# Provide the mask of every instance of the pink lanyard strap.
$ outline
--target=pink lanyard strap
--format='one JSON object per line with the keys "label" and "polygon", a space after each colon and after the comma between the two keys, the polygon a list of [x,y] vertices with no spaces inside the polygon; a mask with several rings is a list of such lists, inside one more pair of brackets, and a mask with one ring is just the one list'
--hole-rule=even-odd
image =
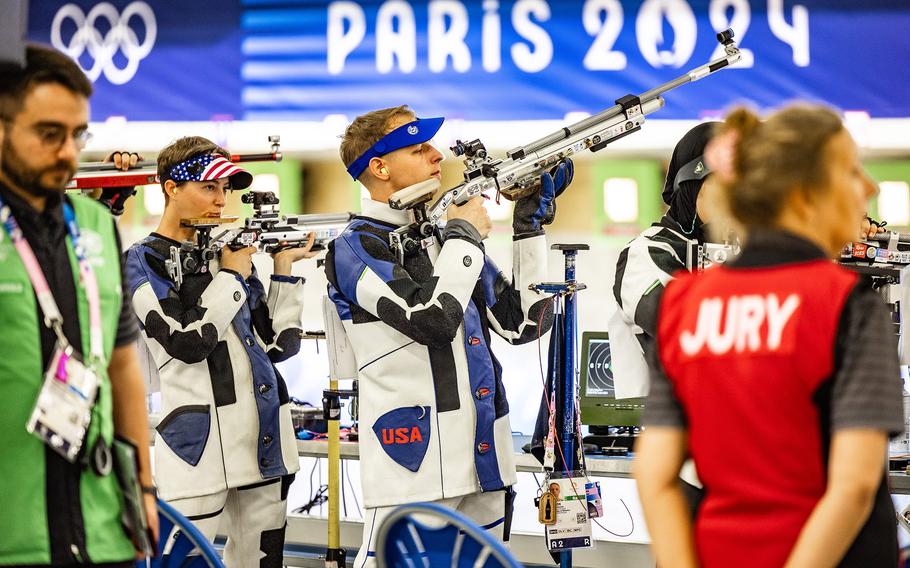
{"label": "pink lanyard strap", "polygon": [[[0,218],[16,249],[25,267],[44,315],[44,324],[55,332],[59,339],[66,341],[62,331],[63,319],[38,262],[31,247],[24,236],[10,209],[0,196]],[[99,291],[95,275],[87,259],[79,238],[80,234],[73,210],[69,203],[64,202],[64,215],[67,227],[79,265],[80,279],[85,289],[89,305],[90,325],[90,346],[92,358],[99,362],[104,360]]]}

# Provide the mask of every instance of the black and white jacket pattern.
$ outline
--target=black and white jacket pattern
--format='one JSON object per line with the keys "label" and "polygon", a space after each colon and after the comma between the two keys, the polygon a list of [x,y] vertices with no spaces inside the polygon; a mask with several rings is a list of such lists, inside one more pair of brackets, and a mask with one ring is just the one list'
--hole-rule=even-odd
{"label": "black and white jacket pattern", "polygon": [[211,261],[207,271],[186,275],[179,289],[169,276],[164,264],[176,242],[154,233],[127,250],[127,275],[134,307],[145,340],[160,377],[162,406],[155,447],[156,479],[161,496],[166,499],[197,497],[294,473],[299,468],[286,384],[273,363],[289,358],[299,351],[302,324],[303,280],[298,277],[272,276],[267,295],[255,271],[246,281],[237,273],[220,269],[218,259]]}
{"label": "black and white jacket pattern", "polygon": [[673,273],[686,269],[687,247],[691,241],[678,231],[669,227],[673,222],[665,217],[660,222],[646,229],[623,248],[618,258],[613,289],[613,295],[618,307],[608,322],[612,361],[617,398],[633,398],[645,396],[648,391],[649,373],[644,353],[649,342],[653,341],[656,332],[658,304],[661,290],[673,277]]}
{"label": "black and white jacket pattern", "polygon": [[328,289],[350,341],[359,370],[361,476],[365,505],[371,508],[420,501],[431,501],[479,492],[499,490],[516,482],[508,404],[501,378],[502,370],[490,347],[491,330],[515,345],[532,341],[552,326],[551,301],[527,288],[530,283],[546,280],[547,239],[541,232],[513,241],[513,274],[511,280],[497,268],[476,239],[449,236],[441,246],[437,242],[407,257],[402,266],[389,248],[388,232],[410,223],[408,212],[395,211],[386,204],[364,199],[362,212],[330,246],[326,261]]}

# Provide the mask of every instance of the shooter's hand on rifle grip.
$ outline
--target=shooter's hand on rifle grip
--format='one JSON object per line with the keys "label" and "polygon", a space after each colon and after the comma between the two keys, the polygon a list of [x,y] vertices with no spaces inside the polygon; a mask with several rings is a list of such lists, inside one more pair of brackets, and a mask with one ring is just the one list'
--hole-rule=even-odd
{"label": "shooter's hand on rifle grip", "polygon": [[477,195],[461,206],[453,205],[448,208],[448,220],[460,219],[469,223],[475,228],[480,235],[481,239],[485,239],[492,228],[492,222],[485,207],[483,198],[479,195]]}
{"label": "shooter's hand on rifle grip", "polygon": [[296,245],[290,245],[286,242],[279,243],[278,248],[272,254],[274,265],[273,274],[287,276],[291,275],[291,265],[298,260],[312,258],[318,255],[318,251],[311,250],[315,242],[315,232],[309,232],[307,243],[296,243]]}
{"label": "shooter's hand on rifle grip", "polygon": [[234,250],[227,246],[222,249],[221,264],[221,268],[238,273],[245,280],[252,274],[252,255],[256,252],[256,248],[252,246]]}
{"label": "shooter's hand on rifle grip", "polygon": [[555,217],[556,209],[555,199],[568,187],[574,176],[574,164],[570,159],[566,159],[549,171],[540,175],[540,190],[516,201],[513,216],[513,231],[514,235],[530,234],[540,232],[543,226],[552,223]]}

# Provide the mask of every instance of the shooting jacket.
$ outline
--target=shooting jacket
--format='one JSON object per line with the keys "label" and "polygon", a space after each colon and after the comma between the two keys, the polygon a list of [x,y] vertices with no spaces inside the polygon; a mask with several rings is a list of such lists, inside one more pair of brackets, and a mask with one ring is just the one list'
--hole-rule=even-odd
{"label": "shooting jacket", "polygon": [[299,467],[286,384],[273,363],[287,359],[299,351],[302,324],[303,278],[272,275],[268,295],[255,272],[246,280],[233,271],[221,270],[218,259],[210,261],[207,271],[186,275],[179,291],[164,265],[177,242],[154,233],[127,250],[127,273],[132,299],[146,344],[160,376],[162,405],[155,446],[156,480],[163,499],[175,499],[205,495],[236,487],[240,487],[296,472]]}
{"label": "shooting jacket", "polygon": [[671,223],[664,218],[641,233],[623,248],[618,258],[613,289],[617,309],[608,321],[612,361],[617,398],[631,398],[645,396],[648,392],[648,368],[645,358],[645,349],[656,334],[658,295],[677,271],[686,270],[686,248],[691,241],[683,235],[667,226]]}
{"label": "shooting jacket", "polygon": [[[435,238],[429,246],[405,258],[403,266],[389,248],[388,233],[410,222],[409,212],[393,210],[386,204],[364,199],[362,212],[329,247],[326,263],[329,292],[350,341],[359,370],[361,475],[365,505],[370,508],[455,497],[482,491],[497,491],[516,482],[508,403],[501,379],[501,367],[491,349],[491,330],[514,345],[534,341],[552,325],[551,301],[528,289],[529,284],[545,280],[547,251],[543,231],[515,238],[513,245],[513,275],[511,280],[499,270],[477,241],[464,235],[448,236],[441,247]],[[527,377],[529,388],[536,388],[538,378]]]}

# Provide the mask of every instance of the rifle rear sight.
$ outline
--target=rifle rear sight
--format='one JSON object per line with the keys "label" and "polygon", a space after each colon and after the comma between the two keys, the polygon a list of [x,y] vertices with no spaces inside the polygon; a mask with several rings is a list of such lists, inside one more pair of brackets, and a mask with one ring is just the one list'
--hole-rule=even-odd
{"label": "rifle rear sight", "polygon": [[252,204],[254,211],[254,217],[260,218],[267,217],[277,217],[279,212],[279,199],[274,192],[268,191],[250,191],[241,195],[241,202],[248,204]]}
{"label": "rifle rear sight", "polygon": [[450,148],[454,155],[459,157],[463,155],[470,159],[485,159],[487,156],[487,152],[485,147],[479,139],[468,142],[464,142],[460,140],[456,140],[456,144]]}

